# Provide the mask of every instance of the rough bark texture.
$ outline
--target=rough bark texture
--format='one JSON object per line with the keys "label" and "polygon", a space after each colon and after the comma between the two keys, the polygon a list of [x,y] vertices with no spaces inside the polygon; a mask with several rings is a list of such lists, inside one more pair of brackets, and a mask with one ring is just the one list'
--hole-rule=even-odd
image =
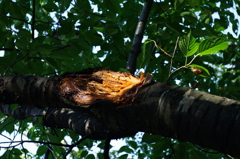
{"label": "rough bark texture", "polygon": [[4,103],[9,104],[15,103],[29,105],[33,105],[39,107],[65,107],[68,105],[64,105],[59,99],[58,94],[58,87],[60,79],[58,76],[48,78],[44,77],[38,77],[30,75],[18,75],[16,76],[8,76],[0,77],[0,103]]}
{"label": "rough bark texture", "polygon": [[[69,128],[82,135],[88,134],[93,132],[98,133],[106,131],[116,133],[111,138],[127,136],[138,131],[147,132],[177,139],[184,141],[190,142],[228,154],[236,157],[240,157],[240,136],[240,120],[239,116],[240,112],[240,103],[236,101],[183,87],[152,82],[148,82],[139,89],[131,105],[118,108],[118,104],[112,100],[99,100],[92,103],[90,107],[86,108],[77,109],[77,103],[75,109],[55,108],[51,108],[46,112],[45,119],[47,125],[52,127]],[[58,88],[54,88],[60,86],[58,78],[41,78],[30,76],[0,77],[0,103],[14,103],[29,104],[37,106],[47,106],[49,107],[59,105],[64,106],[61,100],[61,96],[55,95]],[[39,97],[37,102],[30,98],[35,96]],[[102,139],[106,133],[102,135],[95,137]],[[40,92],[35,91],[40,89]],[[52,84],[50,81],[54,81]],[[67,107],[70,105],[64,105]]]}
{"label": "rough bark texture", "polygon": [[[142,126],[140,130],[145,132],[149,132],[178,139],[182,141],[186,141],[217,150],[221,152],[235,156],[240,157],[239,151],[240,149],[240,139],[238,134],[240,133],[240,121],[239,117],[240,111],[240,102],[239,102],[222,97],[215,96],[210,94],[193,90],[193,89],[175,86],[170,86],[158,83],[149,87],[147,92],[141,92],[138,97],[140,98],[139,102],[141,106],[149,107],[145,111],[147,120],[143,120]],[[140,111],[135,114],[140,114]],[[139,116],[135,118],[141,118]]]}
{"label": "rough bark texture", "polygon": [[114,104],[107,101],[103,104],[96,103],[91,109],[91,110],[98,120],[103,122],[106,127],[111,130],[118,131],[128,130],[129,131],[140,131],[147,132],[177,139],[184,141],[190,142],[209,148],[217,150],[223,153],[229,154],[233,156],[240,157],[239,151],[240,141],[238,135],[240,132],[240,121],[239,117],[240,109],[240,103],[236,101],[202,92],[187,88],[176,86],[175,85],[171,86],[166,84],[157,83],[152,85],[146,86],[140,89],[135,100],[131,106],[118,109],[115,109]]}

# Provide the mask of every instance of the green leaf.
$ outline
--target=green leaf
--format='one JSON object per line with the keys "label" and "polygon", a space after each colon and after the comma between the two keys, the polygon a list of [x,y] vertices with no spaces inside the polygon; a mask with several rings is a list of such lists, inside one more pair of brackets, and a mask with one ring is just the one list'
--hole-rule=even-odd
{"label": "green leaf", "polygon": [[181,143],[175,144],[173,146],[175,158],[180,159],[184,158],[184,157],[186,154],[186,149],[185,145],[180,142]]}
{"label": "green leaf", "polygon": [[37,150],[36,154],[39,156],[41,156],[45,154],[48,148],[45,146],[40,146]]}
{"label": "green leaf", "polygon": [[[85,39],[79,38],[77,43],[73,45],[78,45],[80,49],[84,51],[88,51],[91,50],[91,47]],[[80,51],[80,50],[79,49],[79,51]]]}
{"label": "green leaf", "polygon": [[[25,29],[20,29],[18,33],[19,36],[24,39],[30,40],[32,35],[30,31]],[[26,44],[26,41],[25,42]]]}
{"label": "green leaf", "polygon": [[133,149],[137,149],[138,145],[137,145],[136,141],[127,141],[128,145],[132,147]]}
{"label": "green leaf", "polygon": [[120,2],[119,4],[118,0],[104,0],[104,3],[109,10],[113,12],[118,13],[120,10]]}
{"label": "green leaf", "polygon": [[11,104],[10,107],[13,112],[17,107],[18,109],[18,104]]}
{"label": "green leaf", "polygon": [[14,25],[15,28],[17,29],[21,29],[22,28],[24,23],[21,21],[16,21]]}
{"label": "green leaf", "polygon": [[26,41],[25,41],[21,39],[17,39],[15,45],[16,43],[17,48],[20,50],[26,50],[27,46]]}
{"label": "green leaf", "polygon": [[88,12],[92,11],[91,10],[91,6],[88,0],[77,0],[77,4],[76,5],[80,8],[84,8],[85,12],[87,11]]}
{"label": "green leaf", "polygon": [[[85,139],[83,142],[82,141],[80,145],[86,146],[90,149],[93,145],[93,140],[89,139]],[[76,134],[75,133],[75,135],[76,135]]]}
{"label": "green leaf", "polygon": [[88,151],[84,150],[81,152],[81,157],[86,157],[88,155]]}
{"label": "green leaf", "polygon": [[191,31],[190,31],[187,36],[183,36],[182,39],[181,37],[178,44],[181,51],[185,56],[193,56],[191,55],[195,54],[199,47],[199,43],[197,43],[195,38],[191,36]]}
{"label": "green leaf", "polygon": [[93,27],[94,30],[102,32],[106,29],[103,27]]}
{"label": "green leaf", "polygon": [[44,53],[51,53],[53,49],[53,47],[51,45],[47,44],[43,44],[37,47],[39,48],[35,49],[39,52]]}
{"label": "green leaf", "polygon": [[189,51],[187,52],[186,56],[193,56],[191,55],[195,54],[199,47],[199,43],[196,43],[196,39],[192,37],[190,41],[189,47]]}
{"label": "green leaf", "polygon": [[14,42],[14,38],[10,37],[7,41],[5,45],[7,49],[8,48],[14,48],[14,44],[15,46]]}
{"label": "green leaf", "polygon": [[11,153],[17,156],[21,156],[23,154],[22,151],[18,150],[20,149],[15,148],[13,149],[12,149]]}
{"label": "green leaf", "polygon": [[58,68],[58,64],[55,59],[48,57],[44,59],[46,60],[46,62],[53,68],[55,69]]}
{"label": "green leaf", "polygon": [[95,159],[95,156],[93,154],[89,154],[86,158],[87,159]]}
{"label": "green leaf", "polygon": [[33,139],[34,141],[35,138],[35,134],[36,136],[35,131],[35,127],[31,127],[28,131],[27,136],[29,139]]}
{"label": "green leaf", "polygon": [[159,135],[154,135],[146,133],[145,132],[142,138],[142,142],[149,143],[153,143],[159,140],[160,139]]}
{"label": "green leaf", "polygon": [[137,67],[141,68],[147,65],[152,57],[152,54],[150,52],[146,52],[147,49],[148,51],[151,46],[147,45],[148,43],[153,42],[154,42],[153,40],[149,39],[145,41],[142,47],[142,51],[138,57],[138,62],[136,62],[140,65]]}
{"label": "green leaf", "polygon": [[191,153],[190,154],[191,158],[196,159],[207,159],[210,157],[206,156],[206,154],[198,150],[193,150],[189,152]]}
{"label": "green leaf", "polygon": [[128,158],[128,154],[124,154],[120,156],[119,155],[118,159],[127,159]]}
{"label": "green leaf", "polygon": [[189,50],[189,47],[191,39],[191,31],[185,36],[181,37],[178,43],[179,47],[179,48],[184,55],[188,55],[187,54]]}
{"label": "green leaf", "polygon": [[197,54],[200,55],[206,55],[215,53],[221,51],[219,50],[224,50],[228,47],[228,43],[226,42],[222,42],[224,43],[221,43],[206,50],[199,53]]}
{"label": "green leaf", "polygon": [[123,146],[119,149],[119,153],[120,152],[133,153],[133,151],[130,147],[129,149],[129,146]]}
{"label": "green leaf", "polygon": [[14,131],[14,125],[16,122],[16,120],[12,117],[8,117],[3,121],[5,122],[2,122],[0,127],[0,131],[3,131],[4,130],[10,134]]}
{"label": "green leaf", "polygon": [[61,8],[62,6],[64,10],[65,8],[65,10],[69,8],[70,4],[72,1],[73,0],[63,0],[65,1],[61,1],[60,5],[61,3]]}
{"label": "green leaf", "polygon": [[179,9],[183,7],[184,7],[185,3],[185,1],[183,0],[175,0],[174,7],[175,9]]}
{"label": "green leaf", "polygon": [[196,8],[201,6],[201,1],[197,0],[189,0],[187,1],[191,7]]}

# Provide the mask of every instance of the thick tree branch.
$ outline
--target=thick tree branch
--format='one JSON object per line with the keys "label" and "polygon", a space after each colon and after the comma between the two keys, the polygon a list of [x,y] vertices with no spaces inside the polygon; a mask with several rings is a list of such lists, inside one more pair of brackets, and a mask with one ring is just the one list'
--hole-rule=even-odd
{"label": "thick tree branch", "polygon": [[50,108],[45,117],[44,121],[46,126],[58,128],[66,128],[70,129],[79,134],[83,136],[86,136],[91,134],[91,139],[102,140],[106,138],[106,135],[108,135],[110,139],[115,139],[133,135],[137,132],[132,131],[124,130],[126,131],[120,130],[114,131],[113,129],[109,130],[102,122],[93,117],[93,114],[86,113],[84,110],[73,110],[68,108],[54,109]]}
{"label": "thick tree branch", "polygon": [[44,117],[44,121],[43,125],[48,127],[57,128],[65,128],[73,130],[75,132],[80,135],[84,136],[88,136],[88,138],[99,140],[106,139],[106,135],[107,136],[111,139],[115,139],[123,137],[130,136],[134,135],[137,132],[128,132],[126,131],[122,132],[110,131],[99,122],[101,121],[96,120],[93,116],[89,115],[86,111],[78,109],[78,110],[71,109],[67,108],[39,108],[29,105],[21,105],[13,111],[11,110],[10,105],[11,104],[1,104],[0,107],[0,112],[8,116],[11,116],[19,120],[23,120],[29,117],[33,118],[37,120],[37,117],[42,116]]}
{"label": "thick tree branch", "polygon": [[135,33],[134,37],[131,51],[129,55],[128,61],[126,69],[132,74],[134,74],[136,69],[136,62],[137,58],[141,51],[141,45],[144,32],[144,31],[147,21],[151,8],[153,1],[154,0],[146,0],[145,5],[144,3],[143,9],[141,13],[137,27]]}
{"label": "thick tree branch", "polygon": [[[85,135],[99,133],[94,139],[105,139],[107,132],[110,132],[110,139],[129,135],[133,132],[141,131],[165,136],[200,145],[200,146],[210,148],[235,157],[240,157],[240,138],[238,137],[240,133],[240,102],[179,86],[151,82],[143,83],[136,77],[132,77],[127,74],[115,73],[109,70],[99,69],[96,73],[93,68],[81,71],[63,74],[61,77],[41,78],[30,76],[0,77],[0,102],[5,103],[22,103],[45,107],[58,106],[62,108],[50,108],[45,117],[45,124],[52,127],[67,128],[71,129],[80,134]],[[139,84],[128,85],[125,90],[122,86],[132,80]],[[112,97],[110,91],[107,93],[102,90],[111,90],[113,87],[115,91],[112,93],[121,95]],[[118,81],[122,80],[126,82],[120,83],[114,82],[110,80],[112,78]],[[115,89],[114,85],[121,85],[121,89]],[[91,94],[91,92],[97,92],[101,94]],[[87,89],[93,90],[86,94]],[[62,107],[70,107],[75,109],[68,109]],[[120,90],[124,90],[117,93]],[[82,105],[84,103],[88,105]]]}

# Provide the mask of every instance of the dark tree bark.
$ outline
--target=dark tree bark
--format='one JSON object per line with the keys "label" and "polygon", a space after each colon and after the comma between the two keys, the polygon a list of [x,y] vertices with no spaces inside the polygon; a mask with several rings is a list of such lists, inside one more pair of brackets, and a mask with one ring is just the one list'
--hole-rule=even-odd
{"label": "dark tree bark", "polygon": [[[46,125],[53,127],[68,128],[73,130],[81,135],[95,133],[100,135],[93,136],[96,139],[103,139],[105,135],[105,131],[113,132],[111,138],[116,138],[131,135],[139,131],[147,132],[177,139],[181,141],[185,141],[197,144],[203,147],[210,148],[235,157],[240,157],[240,136],[240,118],[238,117],[240,113],[240,102],[202,92],[189,88],[152,82],[149,82],[141,87],[134,96],[135,97],[130,104],[124,106],[118,107],[119,103],[114,102],[114,100],[107,100],[101,99],[94,102],[87,107],[79,107],[78,103],[75,105],[64,103],[63,96],[60,96],[58,91],[62,83],[59,77],[49,78],[40,78],[31,76],[20,76],[24,78],[22,79],[18,76],[14,77],[0,77],[0,103],[5,103],[2,107],[2,112],[6,107],[6,113],[8,104],[15,103],[26,104],[34,106],[49,107],[62,107],[60,108],[50,108],[40,111],[36,109],[36,112],[43,115],[45,119]],[[41,104],[34,102],[34,99],[30,99],[28,96],[42,98]],[[29,80],[28,84],[24,82],[27,78]],[[35,90],[41,90],[41,92],[35,92]],[[24,113],[32,111],[21,111]],[[71,74],[72,77],[76,75]],[[29,90],[23,89],[28,88]]]}

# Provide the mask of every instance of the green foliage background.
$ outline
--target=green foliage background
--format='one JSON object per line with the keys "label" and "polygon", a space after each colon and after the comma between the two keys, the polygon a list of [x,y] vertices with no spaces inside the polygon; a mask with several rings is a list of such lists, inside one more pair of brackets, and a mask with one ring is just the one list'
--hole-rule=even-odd
{"label": "green foliage background", "polygon": [[[104,67],[116,71],[126,71],[126,65],[138,19],[144,4],[144,0],[135,0],[129,1],[117,0],[32,0],[0,0],[0,50],[4,51],[4,56],[0,58],[0,75],[33,74],[37,76],[50,76],[71,71],[76,71],[91,67]],[[155,41],[160,47],[172,56],[177,39],[186,36],[191,32],[197,43],[209,38],[219,38],[230,43],[228,49],[215,54],[200,56],[194,60],[194,64],[204,67],[209,71],[210,75],[204,78],[192,73],[190,69],[181,69],[171,76],[171,83],[177,83],[182,86],[190,87],[198,84],[198,90],[239,100],[240,78],[239,30],[239,22],[232,11],[240,15],[240,2],[236,0],[166,0],[164,1],[155,1],[152,7],[144,36]],[[213,150],[199,150],[195,145],[144,133],[143,137],[136,136],[125,139],[127,144],[117,151],[111,151],[112,158],[129,158],[133,157],[142,158],[217,158],[226,157],[224,154],[207,153]],[[71,137],[73,143],[81,137],[69,130],[51,130],[42,126],[41,119],[37,120],[29,119],[21,121],[0,114],[1,122],[0,131],[9,133],[24,134],[31,140],[56,142],[60,143],[67,136]],[[154,79],[159,82],[166,82],[168,77],[170,65],[170,58],[157,48],[153,49],[154,43],[143,45],[143,51],[138,58],[137,69],[142,69],[154,75]],[[74,151],[69,155],[73,158],[102,158],[103,143],[86,140],[78,146],[78,151]],[[46,152],[49,146],[40,144],[36,154],[31,154],[27,149],[14,147],[6,149],[1,158],[41,158]],[[185,57],[177,47],[173,61],[172,70],[185,65]],[[67,148],[57,146],[51,146],[53,154],[50,158],[60,158]],[[97,144],[101,150],[93,155],[91,151],[93,144]],[[233,33],[222,34],[229,26]],[[218,14],[220,18],[213,18],[212,14]],[[100,46],[100,50],[93,49]]]}

